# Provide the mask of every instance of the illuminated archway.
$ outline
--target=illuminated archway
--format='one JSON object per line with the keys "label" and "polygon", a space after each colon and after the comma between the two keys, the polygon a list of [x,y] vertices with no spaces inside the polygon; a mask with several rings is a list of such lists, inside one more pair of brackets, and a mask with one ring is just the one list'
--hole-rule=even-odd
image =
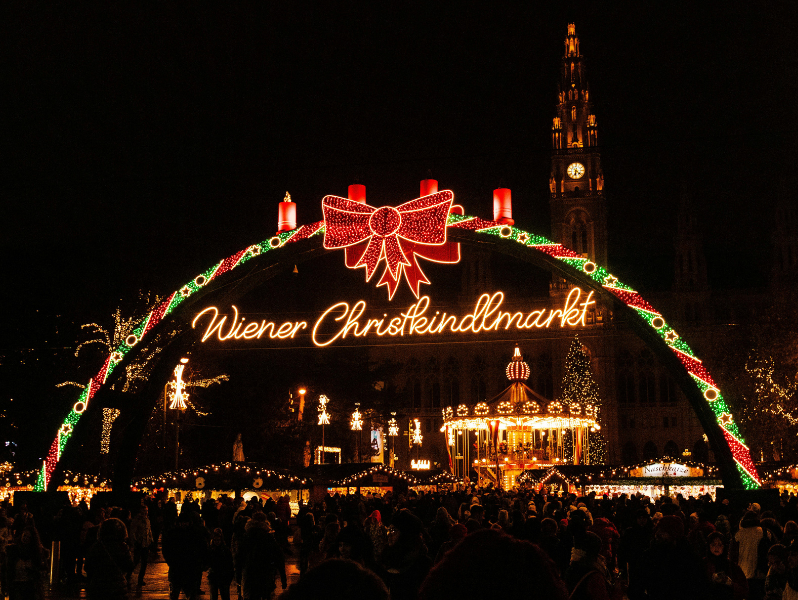
{"label": "illuminated archway", "polygon": [[[322,244],[324,220],[285,232],[248,247],[221,261],[174,292],[144,318],[124,341],[110,353],[100,371],[90,380],[61,426],[41,469],[36,490],[54,488],[53,477],[61,457],[87,409],[115,408],[134,413],[122,438],[114,472],[114,489],[126,488],[131,480],[136,451],[152,408],[152,399],[158,396],[157,388],[166,380],[176,359],[191,341],[190,308],[210,293],[234,300],[295,263],[326,252]],[[593,291],[606,303],[635,315],[628,320],[634,331],[657,356],[681,387],[712,443],[724,482],[729,487],[752,489],[760,486],[759,476],[728,406],[713,379],[688,345],[653,307],[635,291],[605,269],[564,246],[518,228],[475,217],[449,214],[446,230],[451,241],[493,250],[539,266]],[[122,369],[133,357],[144,358],[150,362],[149,382],[135,394],[123,395],[114,384],[119,382]]]}

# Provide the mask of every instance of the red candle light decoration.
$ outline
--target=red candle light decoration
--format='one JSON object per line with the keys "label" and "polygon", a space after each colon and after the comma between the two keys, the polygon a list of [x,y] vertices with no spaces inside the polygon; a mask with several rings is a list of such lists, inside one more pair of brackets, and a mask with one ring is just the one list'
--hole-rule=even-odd
{"label": "red candle light decoration", "polygon": [[366,189],[365,185],[359,184],[353,184],[348,186],[348,199],[360,203],[366,203]]}
{"label": "red candle light decoration", "polygon": [[279,203],[278,214],[278,233],[289,231],[296,229],[296,204],[292,202],[290,194],[287,191],[284,200]]}
{"label": "red candle light decoration", "polygon": [[507,188],[498,188],[494,190],[493,197],[493,207],[494,221],[503,224],[511,226],[515,223],[512,217],[512,213],[511,190]]}

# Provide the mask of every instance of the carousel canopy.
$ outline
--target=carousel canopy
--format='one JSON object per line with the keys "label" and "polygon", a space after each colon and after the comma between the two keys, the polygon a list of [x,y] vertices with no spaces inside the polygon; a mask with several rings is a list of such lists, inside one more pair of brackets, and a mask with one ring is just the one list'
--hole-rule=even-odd
{"label": "carousel canopy", "polygon": [[472,405],[462,404],[456,407],[449,406],[443,409],[444,426],[453,429],[487,429],[489,421],[497,421],[507,427],[524,427],[538,429],[593,427],[597,425],[595,405],[573,402],[567,405],[556,400],[548,400],[523,383],[529,376],[529,367],[523,360],[517,345],[513,358],[505,371],[512,384],[492,399]]}

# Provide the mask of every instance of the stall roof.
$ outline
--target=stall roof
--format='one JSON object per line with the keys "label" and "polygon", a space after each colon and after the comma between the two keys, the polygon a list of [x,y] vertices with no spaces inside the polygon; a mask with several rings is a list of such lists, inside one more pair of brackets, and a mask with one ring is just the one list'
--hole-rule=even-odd
{"label": "stall roof", "polygon": [[134,481],[134,486],[140,489],[166,487],[174,489],[196,490],[205,489],[229,490],[244,489],[277,490],[307,488],[313,484],[313,480],[307,473],[272,467],[262,463],[248,462],[225,462],[218,464],[214,464],[168,472],[139,478]]}
{"label": "stall roof", "polygon": [[457,483],[462,481],[453,475],[450,471],[443,469],[431,469],[429,470],[425,470],[413,471],[413,474],[416,478],[418,482],[416,485],[431,485]]}
{"label": "stall roof", "polygon": [[374,475],[387,477],[389,482],[401,482],[406,485],[419,485],[419,480],[416,473],[410,473],[398,470],[381,463],[346,463],[342,464],[313,465],[303,471],[313,478],[315,483],[328,486],[349,486],[366,485],[372,483]]}

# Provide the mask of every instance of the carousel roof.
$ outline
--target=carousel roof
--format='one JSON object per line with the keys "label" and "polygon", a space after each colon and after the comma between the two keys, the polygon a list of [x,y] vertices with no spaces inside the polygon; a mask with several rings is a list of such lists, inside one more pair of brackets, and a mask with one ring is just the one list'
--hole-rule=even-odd
{"label": "carousel roof", "polygon": [[444,425],[454,429],[479,429],[487,427],[487,421],[498,421],[506,426],[529,427],[535,429],[592,427],[597,425],[595,405],[574,402],[565,404],[557,400],[548,400],[522,382],[529,377],[529,370],[520,353],[520,349],[516,346],[513,358],[505,371],[512,384],[490,400],[473,405],[461,404],[456,407],[449,406],[443,409]]}

